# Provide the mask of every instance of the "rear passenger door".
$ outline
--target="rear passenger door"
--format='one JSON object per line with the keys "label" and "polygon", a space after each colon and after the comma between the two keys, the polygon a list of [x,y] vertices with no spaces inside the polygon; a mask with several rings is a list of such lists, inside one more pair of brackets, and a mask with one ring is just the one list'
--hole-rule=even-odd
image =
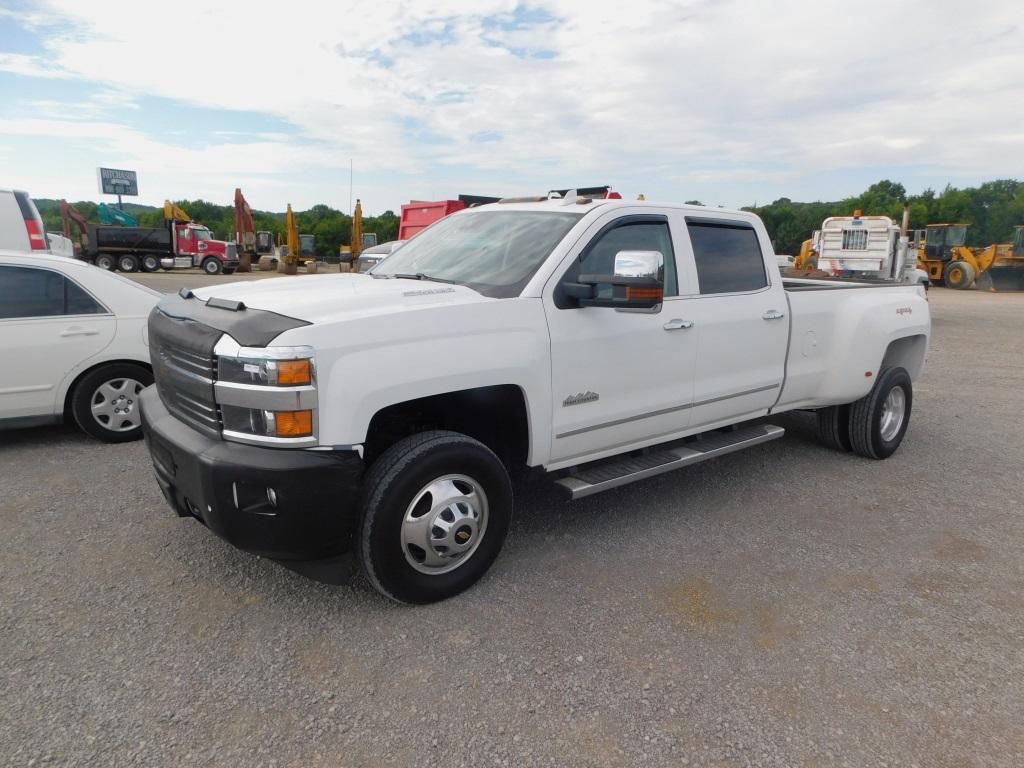
{"label": "rear passenger door", "polygon": [[777,400],[784,377],[784,364],[787,351],[789,322],[786,298],[776,272],[767,268],[765,254],[772,254],[770,243],[763,241],[751,223],[741,218],[688,216],[684,218],[691,258],[688,263],[694,272],[698,293],[691,300],[698,346],[691,427],[712,428],[719,425],[764,415]]}
{"label": "rear passenger door", "polygon": [[60,411],[63,405],[55,402],[58,386],[70,372],[86,360],[102,351],[112,340],[116,329],[116,321],[113,315],[82,287],[56,270],[0,263],[0,354],[6,362],[0,370],[0,419],[51,415]]}

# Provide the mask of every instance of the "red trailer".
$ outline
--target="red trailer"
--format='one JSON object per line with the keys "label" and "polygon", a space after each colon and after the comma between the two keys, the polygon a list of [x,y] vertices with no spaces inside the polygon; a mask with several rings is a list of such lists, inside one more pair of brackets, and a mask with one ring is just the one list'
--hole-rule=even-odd
{"label": "red trailer", "polygon": [[[469,195],[459,195],[458,199],[437,201],[413,201],[402,205],[398,238],[399,242],[407,240],[431,224],[451,214],[468,207],[498,202],[501,198]],[[603,199],[621,199],[621,194],[613,191],[609,185],[590,187],[581,187],[576,189],[577,194]],[[569,190],[552,190],[549,194],[565,195]]]}
{"label": "red trailer", "polygon": [[398,240],[403,242],[431,224],[453,213],[468,207],[498,202],[500,198],[468,195],[459,195],[458,199],[454,200],[430,201],[414,201],[402,205]]}

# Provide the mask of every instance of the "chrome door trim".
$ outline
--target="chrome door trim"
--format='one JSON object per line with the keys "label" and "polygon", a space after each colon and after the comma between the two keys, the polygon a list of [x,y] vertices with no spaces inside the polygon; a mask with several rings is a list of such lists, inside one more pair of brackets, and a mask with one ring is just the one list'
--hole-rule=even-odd
{"label": "chrome door trim", "polygon": [[772,384],[735,393],[677,406],[624,418],[578,429],[556,435],[556,439],[566,438],[593,431],[658,416],[664,415],[682,410],[706,405],[738,397],[754,394],[779,388],[780,384]]}

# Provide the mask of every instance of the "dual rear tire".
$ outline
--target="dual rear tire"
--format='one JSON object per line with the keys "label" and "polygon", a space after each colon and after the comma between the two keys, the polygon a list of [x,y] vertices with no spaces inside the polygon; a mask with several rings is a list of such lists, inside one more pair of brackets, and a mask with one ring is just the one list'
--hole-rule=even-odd
{"label": "dual rear tire", "polygon": [[906,433],[911,412],[913,394],[911,378],[907,371],[899,366],[882,370],[870,392],[864,397],[854,403],[823,408],[817,411],[819,437],[824,444],[836,450],[851,451],[863,457],[874,459],[885,459],[892,455],[899,447]]}

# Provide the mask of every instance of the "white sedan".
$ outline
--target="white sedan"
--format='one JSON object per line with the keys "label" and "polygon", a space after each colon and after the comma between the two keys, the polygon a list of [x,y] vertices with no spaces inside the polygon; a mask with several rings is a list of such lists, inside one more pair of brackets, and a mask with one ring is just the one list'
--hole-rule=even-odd
{"label": "white sedan", "polygon": [[161,295],[125,278],[77,260],[39,253],[31,254],[0,250],[0,360],[0,429],[58,422],[69,416],[87,433],[106,442],[122,442],[142,437],[137,394],[153,381],[147,334],[147,318]]}

